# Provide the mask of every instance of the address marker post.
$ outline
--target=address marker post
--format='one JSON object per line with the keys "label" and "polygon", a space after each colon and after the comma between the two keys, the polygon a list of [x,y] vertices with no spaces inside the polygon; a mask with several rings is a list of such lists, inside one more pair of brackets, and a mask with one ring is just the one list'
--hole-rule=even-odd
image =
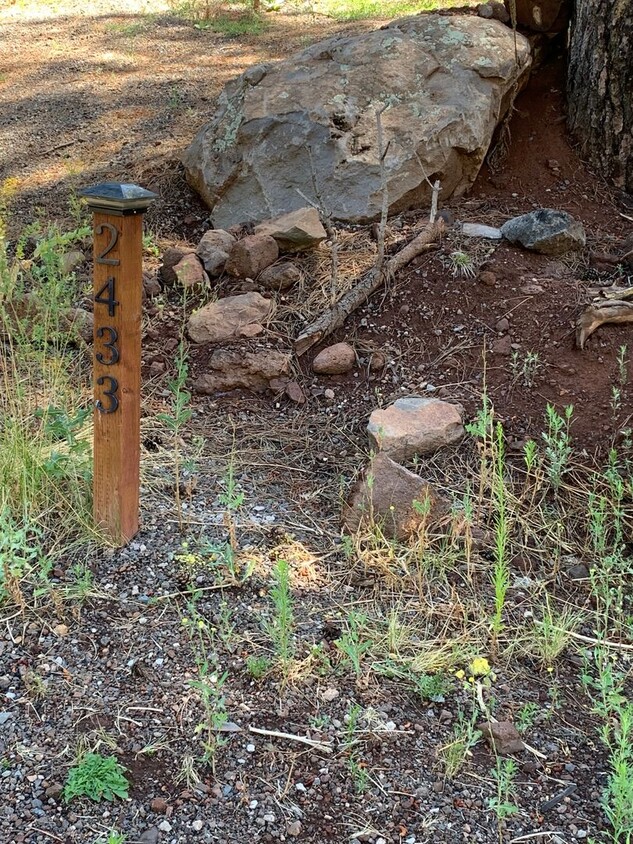
{"label": "address marker post", "polygon": [[93,510],[95,523],[117,547],[124,546],[139,531],[140,426],[141,313],[142,299],[142,216],[157,195],[133,184],[103,183],[80,190],[94,216],[94,391]]}

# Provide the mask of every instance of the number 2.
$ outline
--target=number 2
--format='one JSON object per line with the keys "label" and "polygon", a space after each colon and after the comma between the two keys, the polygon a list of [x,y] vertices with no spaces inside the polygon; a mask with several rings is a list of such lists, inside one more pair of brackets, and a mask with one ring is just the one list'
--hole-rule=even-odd
{"label": "number 2", "polygon": [[99,386],[103,385],[106,381],[110,381],[110,389],[104,391],[104,396],[107,396],[110,400],[109,406],[105,406],[100,399],[95,402],[95,406],[101,413],[108,414],[115,412],[119,406],[119,400],[116,395],[119,385],[117,379],[110,376],[102,376],[96,380]]}
{"label": "number 2", "polygon": [[120,261],[117,259],[107,258],[105,257],[115,246],[118,240],[119,233],[115,226],[109,223],[100,224],[96,229],[96,234],[100,236],[106,229],[110,235],[110,241],[104,250],[96,256],[95,262],[97,263],[114,266],[119,265]]}

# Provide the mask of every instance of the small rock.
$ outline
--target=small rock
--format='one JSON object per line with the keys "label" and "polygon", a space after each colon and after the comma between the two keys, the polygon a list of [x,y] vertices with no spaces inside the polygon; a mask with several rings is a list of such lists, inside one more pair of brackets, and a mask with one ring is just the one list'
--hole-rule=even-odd
{"label": "small rock", "polygon": [[192,314],[189,319],[187,329],[190,339],[195,343],[221,342],[239,336],[239,332],[246,326],[253,324],[260,325],[271,313],[273,304],[270,300],[263,297],[258,293],[253,292],[234,296],[226,297],[210,303]]}
{"label": "small rock", "polygon": [[387,362],[386,357],[384,353],[380,351],[376,351],[371,354],[369,361],[369,367],[370,371],[379,371],[385,368]]}
{"label": "small rock", "polygon": [[304,404],[306,400],[305,396],[301,387],[296,381],[289,381],[285,387],[285,393],[288,398],[295,403],[300,404]]}
{"label": "small rock", "polygon": [[569,567],[567,570],[567,574],[570,578],[570,579],[575,581],[580,580],[585,580],[589,578],[589,572],[588,567],[581,563],[579,563]]}
{"label": "small rock", "polygon": [[159,830],[167,833],[171,832],[172,828],[171,824],[166,819],[159,824],[158,828]]}
{"label": "small rock", "polygon": [[334,688],[325,689],[321,695],[322,700],[326,702],[330,702],[334,700],[338,697],[340,693],[338,689]]}
{"label": "small rock", "polygon": [[263,820],[267,823],[274,823],[275,821],[275,815],[271,813],[268,813],[263,815]]}
{"label": "small rock", "polygon": [[462,233],[467,236],[472,237],[481,237],[491,239],[502,239],[502,233],[500,229],[482,224],[464,223],[462,226]]}
{"label": "small rock", "polygon": [[155,827],[150,827],[141,834],[138,840],[139,844],[158,844],[159,839],[160,835],[159,830]]}
{"label": "small rock", "polygon": [[282,252],[295,252],[316,246],[326,238],[327,234],[320,220],[318,210],[312,207],[305,207],[264,222],[255,228],[255,234],[273,236]]}
{"label": "small rock", "polygon": [[341,342],[325,348],[314,359],[312,365],[313,371],[317,374],[342,374],[352,370],[356,363],[356,355],[354,349],[347,343]]}
{"label": "small rock", "polygon": [[166,362],[159,360],[155,360],[150,364],[150,368],[149,373],[152,378],[158,377],[166,372]]}
{"label": "small rock", "polygon": [[497,280],[496,276],[493,272],[489,271],[483,271],[479,273],[479,281],[486,286],[490,287],[494,287]]}
{"label": "small rock", "polygon": [[343,510],[343,526],[350,533],[355,533],[364,526],[371,528],[372,524],[378,524],[387,538],[404,539],[412,535],[423,523],[427,524],[447,510],[447,504],[437,494],[431,484],[397,463],[381,451],[374,457],[361,478],[355,486]]}
{"label": "small rock", "polygon": [[196,254],[203,264],[206,271],[211,278],[215,278],[221,275],[224,270],[231,250],[236,242],[235,238],[229,233],[220,229],[215,229],[206,232],[202,237],[196,248]]}
{"label": "small rock", "polygon": [[165,814],[168,808],[168,802],[165,798],[161,797],[157,797],[152,799],[150,806],[151,810],[156,813]]}
{"label": "small rock", "polygon": [[45,795],[47,798],[56,800],[63,794],[64,788],[61,783],[55,782],[50,785],[45,791]]}
{"label": "small rock", "polygon": [[335,394],[333,390],[328,388],[324,390],[323,395],[327,400],[334,400],[335,396]]}
{"label": "small rock", "polygon": [[237,278],[255,278],[265,269],[275,263],[279,255],[279,248],[274,238],[268,235],[250,235],[237,242],[232,248],[226,263],[225,269],[228,274]]}
{"label": "small rock", "polygon": [[511,17],[503,2],[499,2],[499,0],[493,0],[488,4],[491,6],[493,14],[493,18],[502,22],[503,23],[510,23]]}
{"label": "small rock", "polygon": [[496,753],[503,755],[507,755],[522,752],[525,748],[523,742],[516,728],[512,722],[508,721],[503,721],[499,722],[483,722],[478,724],[478,728],[482,733]]}
{"label": "small rock", "polygon": [[0,726],[2,726],[6,723],[12,718],[12,712],[8,712],[4,711],[6,712],[0,712]]}
{"label": "small rock", "polygon": [[445,446],[459,443],[464,438],[463,407],[435,398],[424,398],[412,396],[399,399],[387,408],[374,410],[370,417],[367,429],[371,445],[397,462],[402,462],[415,456],[434,452]]}
{"label": "small rock", "polygon": [[209,279],[198,257],[193,253],[188,253],[173,268],[173,272],[179,285],[186,289],[191,289],[202,288],[209,284]]}
{"label": "small rock", "polygon": [[170,247],[163,254],[163,263],[159,270],[159,275],[162,282],[167,285],[172,285],[176,283],[177,279],[173,269],[182,259],[187,254],[192,254],[193,250],[189,249]]}
{"label": "small rock", "polygon": [[501,338],[500,338],[493,343],[492,348],[492,353],[502,356],[510,356],[512,352],[512,341],[509,335],[507,335]]}
{"label": "small rock", "polygon": [[508,331],[510,326],[509,320],[504,317],[497,322],[496,327],[496,331],[500,333],[504,333]]}
{"label": "small rock", "polygon": [[586,238],[583,225],[566,212],[552,209],[540,209],[508,220],[501,228],[502,235],[510,242],[521,244],[524,248],[544,254],[556,256],[562,255],[572,250],[579,249],[585,246]]}
{"label": "small rock", "polygon": [[80,337],[85,342],[89,344],[93,343],[94,323],[94,317],[92,313],[81,308],[70,308],[65,312],[64,317],[65,326],[69,333],[74,333]]}
{"label": "small rock", "polygon": [[249,753],[254,753],[256,749],[256,747],[254,744],[250,743],[246,745],[246,751]]}
{"label": "small rock", "polygon": [[287,834],[291,837],[298,837],[300,834],[302,829],[302,825],[299,820],[295,820],[288,823],[286,828]]}
{"label": "small rock", "polygon": [[520,292],[529,295],[539,295],[545,292],[543,286],[536,284],[528,284],[530,285],[525,285],[520,288]]}
{"label": "small rock", "polygon": [[258,277],[258,281],[264,288],[273,290],[282,291],[287,290],[301,280],[301,271],[293,264],[289,262],[282,262],[273,265],[263,270]]}
{"label": "small rock", "polygon": [[85,257],[84,253],[78,250],[73,250],[62,255],[60,259],[60,269],[63,275],[68,275],[85,261]]}
{"label": "small rock", "polygon": [[68,635],[69,629],[67,625],[63,624],[58,624],[53,627],[53,631],[57,636],[62,637]]}
{"label": "small rock", "polygon": [[204,824],[204,821],[200,820],[194,820],[191,825],[192,829],[196,832],[200,832],[203,828]]}

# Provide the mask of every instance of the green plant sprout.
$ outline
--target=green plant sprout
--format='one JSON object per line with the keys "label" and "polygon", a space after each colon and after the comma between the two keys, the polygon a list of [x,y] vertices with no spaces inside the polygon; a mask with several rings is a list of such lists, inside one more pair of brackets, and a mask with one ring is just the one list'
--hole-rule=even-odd
{"label": "green plant sprout", "polygon": [[85,796],[97,802],[103,799],[111,801],[116,797],[127,800],[129,785],[123,766],[118,763],[114,756],[106,757],[96,753],[86,753],[70,771],[64,789],[64,799],[68,802],[77,797]]}

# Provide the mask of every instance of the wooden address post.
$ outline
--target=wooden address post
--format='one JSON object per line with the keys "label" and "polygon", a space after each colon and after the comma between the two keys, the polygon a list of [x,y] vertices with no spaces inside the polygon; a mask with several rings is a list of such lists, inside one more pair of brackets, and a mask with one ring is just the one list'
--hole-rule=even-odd
{"label": "wooden address post", "polygon": [[141,322],[142,282],[142,216],[156,195],[133,184],[104,183],[80,190],[94,216],[94,383],[93,510],[95,523],[116,546],[125,545],[138,532],[139,520]]}

